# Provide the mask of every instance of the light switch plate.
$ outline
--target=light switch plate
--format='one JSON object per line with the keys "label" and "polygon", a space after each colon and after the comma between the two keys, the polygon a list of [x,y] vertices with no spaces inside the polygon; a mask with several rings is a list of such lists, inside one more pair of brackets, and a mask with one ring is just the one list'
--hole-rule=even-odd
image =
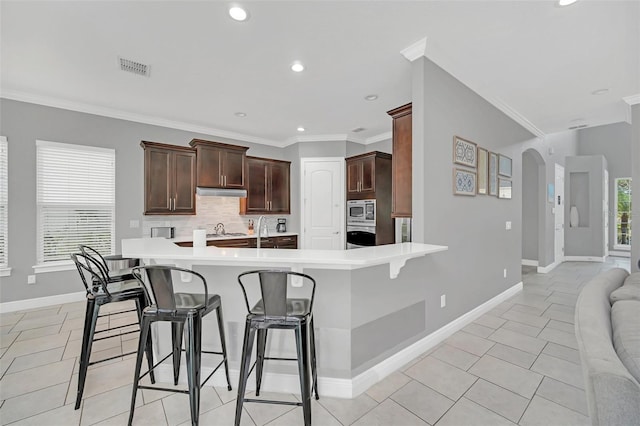
{"label": "light switch plate", "polygon": [[507,230],[511,230],[512,228],[512,222],[510,221],[506,221],[505,228]]}
{"label": "light switch plate", "polygon": [[140,224],[139,220],[130,220],[130,228],[139,228]]}

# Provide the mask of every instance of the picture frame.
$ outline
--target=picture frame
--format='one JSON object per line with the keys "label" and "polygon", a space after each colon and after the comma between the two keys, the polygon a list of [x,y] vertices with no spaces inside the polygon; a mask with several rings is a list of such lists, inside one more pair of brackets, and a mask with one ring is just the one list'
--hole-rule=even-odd
{"label": "picture frame", "polygon": [[463,169],[454,168],[453,173],[453,191],[454,195],[476,196],[477,177],[475,172]]}
{"label": "picture frame", "polygon": [[548,183],[547,188],[547,200],[548,202],[553,204],[554,203],[555,195],[555,188],[554,183]]}
{"label": "picture frame", "polygon": [[503,199],[511,199],[512,197],[512,181],[509,179],[498,178],[498,198]]}
{"label": "picture frame", "polygon": [[509,157],[505,156],[501,154],[498,154],[498,173],[500,176],[511,177],[512,175],[512,159]]}
{"label": "picture frame", "polygon": [[488,152],[486,149],[478,147],[477,150],[477,193],[483,195],[488,195]]}
{"label": "picture frame", "polygon": [[492,196],[498,196],[498,182],[497,178],[498,164],[498,154],[491,152],[487,155],[489,156],[488,161],[488,194]]}
{"label": "picture frame", "polygon": [[453,163],[458,164],[465,166],[475,169],[477,165],[477,144],[468,140],[462,138],[458,136],[454,136],[453,141]]}

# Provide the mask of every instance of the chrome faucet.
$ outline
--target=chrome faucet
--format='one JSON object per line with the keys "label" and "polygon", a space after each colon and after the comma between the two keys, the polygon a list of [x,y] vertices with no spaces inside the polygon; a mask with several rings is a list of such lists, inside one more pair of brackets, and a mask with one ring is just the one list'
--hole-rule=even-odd
{"label": "chrome faucet", "polygon": [[[258,218],[257,229],[257,248],[261,248],[261,238],[262,236],[266,237],[270,236],[268,234],[268,230],[265,216],[263,215]],[[262,235],[263,233],[263,226],[264,228],[264,235]]]}

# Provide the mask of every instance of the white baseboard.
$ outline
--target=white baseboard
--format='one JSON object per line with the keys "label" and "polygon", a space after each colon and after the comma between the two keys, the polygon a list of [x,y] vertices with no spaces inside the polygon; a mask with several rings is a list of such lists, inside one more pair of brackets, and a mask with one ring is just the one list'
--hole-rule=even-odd
{"label": "white baseboard", "polygon": [[[543,273],[545,274],[550,272],[562,262],[554,262],[544,267],[538,266],[537,271],[539,273]],[[566,256],[565,259],[566,261]]]}
{"label": "white baseboard", "polygon": [[567,261],[588,262],[605,262],[605,258],[604,256],[600,257],[596,256],[565,256],[564,260]]}
{"label": "white baseboard", "polygon": [[630,258],[631,256],[630,252],[628,251],[609,251],[609,256],[622,257]]}
{"label": "white baseboard", "polygon": [[522,265],[527,266],[533,266],[537,267],[539,263],[537,260],[522,259],[521,262]]}
{"label": "white baseboard", "polygon": [[[523,282],[515,285],[411,345],[405,348],[355,377],[351,379],[346,379],[326,377],[318,377],[318,388],[321,396],[340,398],[354,398],[436,345],[504,301],[513,296],[523,288]],[[285,374],[265,373],[261,386],[264,391],[300,394],[300,385],[298,375],[292,374]],[[166,363],[157,368],[157,377],[160,382],[172,382],[173,378],[172,367]],[[222,387],[226,386],[226,378],[221,368],[212,378],[208,384]],[[230,369],[231,382],[234,390],[239,378],[239,370]],[[206,377],[214,369],[210,367],[202,367],[202,377]],[[255,389],[255,380],[249,380],[246,387],[251,390]],[[181,374],[180,382],[186,385],[186,374]]]}
{"label": "white baseboard", "polygon": [[86,292],[76,292],[64,294],[44,297],[0,303],[0,313],[4,313],[37,308],[74,302],[83,301],[86,299]]}

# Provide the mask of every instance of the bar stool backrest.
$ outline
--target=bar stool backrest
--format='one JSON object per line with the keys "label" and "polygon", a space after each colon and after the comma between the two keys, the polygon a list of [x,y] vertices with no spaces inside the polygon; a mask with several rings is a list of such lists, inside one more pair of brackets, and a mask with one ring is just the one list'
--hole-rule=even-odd
{"label": "bar stool backrest", "polygon": [[88,294],[96,295],[101,291],[108,296],[110,296],[107,286],[108,280],[108,276],[103,270],[98,261],[91,256],[80,253],[70,255],[76,266],[86,290]]}
{"label": "bar stool backrest", "polygon": [[[132,268],[132,274],[144,287],[151,302],[155,306],[159,313],[166,314],[175,314],[178,310],[172,276],[174,272],[178,272],[182,274],[189,274],[193,277],[197,277],[201,283],[204,290],[204,300],[208,302],[208,290],[206,281],[202,275],[192,270],[170,266],[160,265],[151,265]],[[146,281],[142,276],[142,270],[146,273]],[[197,307],[195,304],[191,307]]]}
{"label": "bar stool backrest", "polygon": [[[312,312],[313,302],[315,294],[315,281],[311,276],[301,273],[283,270],[254,270],[242,273],[238,277],[238,281],[242,288],[248,312],[255,314],[263,315],[267,318],[286,318],[289,313],[287,300],[290,284],[291,277],[300,277],[303,281],[303,285],[310,285],[309,308],[307,314]],[[247,278],[257,275],[259,283],[262,305],[264,312],[257,312],[250,308],[247,292],[247,288],[245,286],[248,282]]]}
{"label": "bar stool backrest", "polygon": [[96,262],[92,262],[86,265],[93,270],[97,268],[98,272],[109,278],[109,269],[107,264],[103,256],[96,250],[89,246],[85,245],[78,245],[79,249],[82,254],[86,257],[90,257]]}

